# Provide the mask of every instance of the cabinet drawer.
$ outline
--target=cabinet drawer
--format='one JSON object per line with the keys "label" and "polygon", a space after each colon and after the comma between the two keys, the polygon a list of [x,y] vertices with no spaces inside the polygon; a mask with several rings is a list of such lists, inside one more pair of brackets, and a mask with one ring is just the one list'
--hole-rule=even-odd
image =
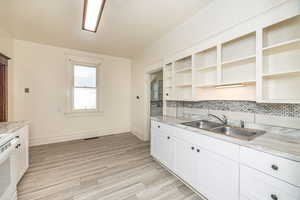
{"label": "cabinet drawer", "polygon": [[240,161],[241,163],[256,169],[265,173],[292,184],[297,186],[300,187],[300,163],[279,157],[275,156],[248,148],[242,147],[240,153]]}
{"label": "cabinet drawer", "polygon": [[155,129],[160,131],[162,132],[169,133],[171,134],[175,132],[176,128],[177,127],[175,127],[162,123],[152,120],[151,123],[151,129]]}
{"label": "cabinet drawer", "polygon": [[245,166],[241,166],[240,173],[240,188],[242,199],[257,200],[300,200],[300,189],[294,186],[258,171]]}

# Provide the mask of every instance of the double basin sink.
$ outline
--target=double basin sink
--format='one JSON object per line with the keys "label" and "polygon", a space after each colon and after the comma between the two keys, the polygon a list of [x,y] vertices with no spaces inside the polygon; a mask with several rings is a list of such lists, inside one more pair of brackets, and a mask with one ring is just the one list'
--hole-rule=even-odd
{"label": "double basin sink", "polygon": [[214,133],[221,134],[228,136],[234,137],[240,139],[249,141],[254,139],[255,138],[264,134],[266,132],[265,131],[253,129],[243,128],[226,125],[218,123],[205,120],[198,120],[200,121],[195,121],[183,123],[181,124],[192,127],[209,131]]}

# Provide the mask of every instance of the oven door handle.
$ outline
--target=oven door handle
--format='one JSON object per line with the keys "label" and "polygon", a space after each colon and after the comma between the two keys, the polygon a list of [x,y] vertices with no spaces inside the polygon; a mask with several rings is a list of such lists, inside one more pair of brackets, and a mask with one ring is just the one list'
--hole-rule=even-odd
{"label": "oven door handle", "polygon": [[11,146],[6,150],[0,154],[0,164],[6,160],[7,160],[7,159],[10,155],[15,149],[17,142],[16,138],[15,140],[14,138],[11,142]]}

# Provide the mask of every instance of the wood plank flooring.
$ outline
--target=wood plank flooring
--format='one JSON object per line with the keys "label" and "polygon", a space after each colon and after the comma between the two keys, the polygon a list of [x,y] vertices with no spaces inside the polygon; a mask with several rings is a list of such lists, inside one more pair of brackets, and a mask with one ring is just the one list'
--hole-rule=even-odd
{"label": "wood plank flooring", "polygon": [[175,177],[164,169],[152,159],[148,142],[143,142],[130,133],[123,134],[108,136],[104,136],[94,140],[81,140],[34,147],[30,149],[30,166],[28,170],[18,186],[18,200],[202,200]]}

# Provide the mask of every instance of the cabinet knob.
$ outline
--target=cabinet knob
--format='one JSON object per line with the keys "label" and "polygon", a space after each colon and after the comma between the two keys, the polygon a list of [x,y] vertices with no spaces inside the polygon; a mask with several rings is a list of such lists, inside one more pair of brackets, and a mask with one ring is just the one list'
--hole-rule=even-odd
{"label": "cabinet knob", "polygon": [[272,200],[278,200],[278,199],[277,195],[273,194],[271,194],[271,196]]}
{"label": "cabinet knob", "polygon": [[168,92],[167,94],[166,92],[166,96],[169,96]]}
{"label": "cabinet knob", "polygon": [[279,167],[277,165],[273,164],[271,167],[273,170],[278,171]]}
{"label": "cabinet knob", "polygon": [[160,128],[159,124],[157,127]]}
{"label": "cabinet knob", "polygon": [[197,149],[198,154],[200,151],[200,149]]}
{"label": "cabinet knob", "polygon": [[194,150],[195,148],[196,147],[191,147],[191,150]]}
{"label": "cabinet knob", "polygon": [[167,139],[170,139],[170,136],[168,136]]}

